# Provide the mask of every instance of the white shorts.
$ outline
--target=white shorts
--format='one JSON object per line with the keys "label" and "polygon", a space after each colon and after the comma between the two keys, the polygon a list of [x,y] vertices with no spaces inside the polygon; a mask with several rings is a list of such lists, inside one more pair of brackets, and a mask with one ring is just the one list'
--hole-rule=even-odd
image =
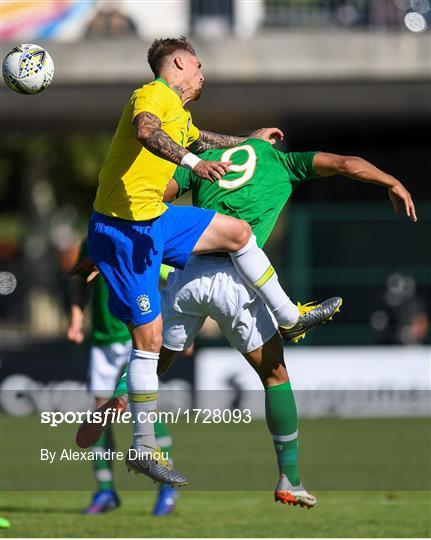
{"label": "white shorts", "polygon": [[124,343],[115,343],[102,346],[92,345],[90,353],[89,376],[89,390],[95,397],[109,397],[114,391],[123,367],[127,365],[130,355],[132,345],[131,341]]}
{"label": "white shorts", "polygon": [[163,343],[166,348],[176,351],[181,351],[190,347],[208,315],[217,322],[223,334],[234,348],[243,353],[248,353],[260,347],[275,335],[277,331],[276,324],[265,305],[252,289],[245,285],[235,269],[230,259],[213,256],[192,256],[183,270],[176,270],[170,273],[166,288],[162,290]]}

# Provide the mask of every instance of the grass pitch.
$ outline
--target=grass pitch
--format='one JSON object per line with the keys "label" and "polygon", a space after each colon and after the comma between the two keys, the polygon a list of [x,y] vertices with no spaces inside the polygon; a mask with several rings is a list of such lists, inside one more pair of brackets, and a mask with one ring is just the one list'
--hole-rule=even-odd
{"label": "grass pitch", "polygon": [[318,505],[310,510],[275,504],[269,492],[201,492],[183,491],[174,514],[161,518],[150,515],[155,493],[147,492],[121,492],[122,507],[110,513],[97,516],[82,516],[79,511],[89,502],[89,492],[8,492],[4,494],[4,515],[12,522],[12,528],[1,531],[4,537],[225,537],[428,537],[431,530],[430,495],[423,492],[318,492]]}
{"label": "grass pitch", "polygon": [[[1,537],[306,537],[429,537],[431,533],[431,432],[429,419],[323,419],[301,420],[300,467],[304,485],[318,497],[318,505],[309,510],[274,503],[272,493],[277,476],[274,452],[264,421],[255,421],[247,425],[173,425],[174,455],[178,466],[191,480],[190,486],[183,488],[174,515],[162,518],[150,516],[157,489],[144,477],[127,474],[123,463],[115,463],[114,476],[122,502],[121,509],[99,516],[84,516],[79,512],[88,505],[95,486],[90,463],[40,463],[40,447],[60,450],[65,444],[76,450],[72,442],[75,426],[42,429],[38,417],[16,418],[1,416],[1,515],[11,521],[11,528],[0,530]],[[116,426],[115,432],[119,448],[126,450],[130,437],[130,426]]]}

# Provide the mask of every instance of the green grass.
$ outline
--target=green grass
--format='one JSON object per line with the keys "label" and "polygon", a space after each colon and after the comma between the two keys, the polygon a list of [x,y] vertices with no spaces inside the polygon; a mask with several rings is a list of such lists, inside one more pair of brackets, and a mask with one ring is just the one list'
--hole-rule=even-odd
{"label": "green grass", "polygon": [[[11,521],[12,527],[1,531],[2,537],[251,537],[429,537],[431,532],[431,439],[430,420],[425,418],[403,419],[324,419],[302,420],[300,431],[300,470],[304,485],[318,496],[318,505],[312,511],[273,503],[272,493],[278,476],[272,443],[263,420],[246,425],[173,425],[174,455],[178,468],[190,478],[190,486],[183,488],[176,513],[166,518],[151,517],[155,494],[154,485],[142,476],[128,475],[122,463],[115,463],[114,477],[122,499],[122,508],[102,516],[83,516],[79,513],[89,502],[94,481],[90,462],[56,462],[52,465],[40,461],[40,447],[58,450],[73,446],[74,426],[49,427],[40,425],[39,417],[14,418],[1,415],[1,457],[2,515]],[[119,450],[126,450],[130,437],[130,426],[115,426]]]}
{"label": "green grass", "polygon": [[270,492],[212,492],[182,491],[175,514],[162,518],[150,516],[154,493],[122,492],[122,508],[108,514],[97,516],[83,516],[78,513],[89,501],[89,492],[5,492],[4,497],[4,515],[12,522],[12,527],[2,531],[4,537],[222,537],[424,537],[431,535],[430,510],[431,500],[429,494],[414,492],[325,492],[317,493],[319,503],[314,509],[308,510],[273,503]]}
{"label": "green grass", "polygon": [[[351,419],[323,418],[301,420],[299,461],[302,478],[308,489],[326,491],[370,491],[431,490],[431,437],[430,420],[426,418]],[[171,426],[174,440],[174,457],[178,467],[190,479],[191,489],[200,491],[229,490],[267,491],[273,490],[277,469],[272,442],[263,419],[247,424],[175,424]],[[2,415],[0,419],[2,432],[0,452],[2,456],[0,468],[2,490],[33,490],[42,487],[48,490],[91,490],[94,486],[90,462],[59,461],[58,456],[64,448],[78,449],[74,443],[75,425],[65,425],[55,428],[40,424],[38,416],[19,418]],[[115,462],[114,469],[117,486],[125,490],[143,490],[151,487],[139,477],[128,475],[122,462]],[[117,449],[126,453],[130,442],[130,425],[117,425],[115,429]],[[57,451],[57,460],[52,464],[40,460],[41,447]]]}

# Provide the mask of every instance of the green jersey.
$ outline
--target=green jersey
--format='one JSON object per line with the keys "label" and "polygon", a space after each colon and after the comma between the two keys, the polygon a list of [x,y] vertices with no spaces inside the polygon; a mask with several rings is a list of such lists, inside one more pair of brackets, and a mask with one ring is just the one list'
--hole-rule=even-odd
{"label": "green jersey", "polygon": [[318,177],[313,168],[313,159],[316,152],[286,153],[276,150],[270,143],[257,139],[248,139],[234,148],[226,149],[212,149],[200,154],[201,159],[219,161],[232,161],[231,171],[220,180],[212,183],[196,176],[191,170],[181,167],[177,167],[174,177],[179,187],[179,196],[187,191],[192,190],[193,205],[206,208],[244,220],[249,223],[260,247],[265,244],[275,225],[279,215],[294,189],[305,180]]}
{"label": "green jersey", "polygon": [[[130,340],[130,334],[126,325],[110,313],[108,306],[109,291],[103,278],[99,275],[93,282],[92,315],[92,340],[95,345],[106,345],[114,343],[124,343]],[[88,255],[87,243],[86,238],[81,245],[79,260]]]}

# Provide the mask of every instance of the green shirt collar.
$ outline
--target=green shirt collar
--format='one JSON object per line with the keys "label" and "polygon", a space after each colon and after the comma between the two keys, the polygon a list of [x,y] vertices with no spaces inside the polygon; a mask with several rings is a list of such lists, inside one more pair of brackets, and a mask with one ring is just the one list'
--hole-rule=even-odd
{"label": "green shirt collar", "polygon": [[160,77],[158,77],[154,80],[160,82],[169,88],[170,88],[169,84],[165,80]]}
{"label": "green shirt collar", "polygon": [[160,77],[158,77],[154,80],[161,83],[171,90],[174,94],[181,104],[182,108],[183,106],[183,104],[181,99],[178,95],[170,86],[167,81],[166,81]]}

